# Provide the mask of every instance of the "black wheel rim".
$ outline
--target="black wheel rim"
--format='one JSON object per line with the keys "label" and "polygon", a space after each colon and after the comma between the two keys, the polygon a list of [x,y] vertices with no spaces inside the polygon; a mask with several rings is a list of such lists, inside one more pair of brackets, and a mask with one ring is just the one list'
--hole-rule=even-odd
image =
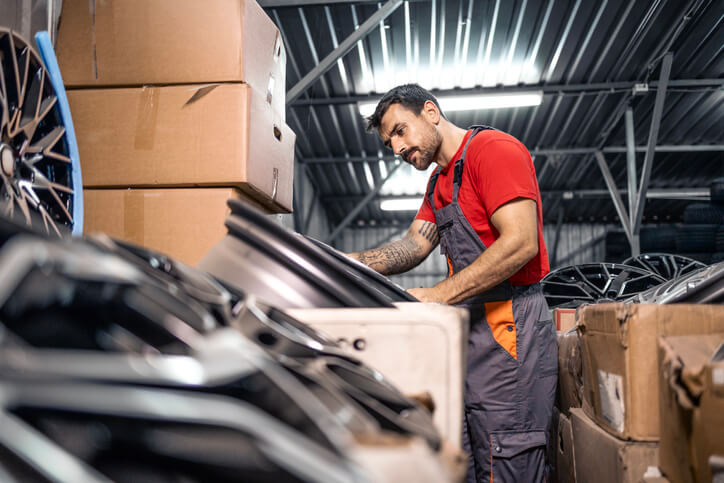
{"label": "black wheel rim", "polygon": [[657,274],[667,280],[671,280],[705,267],[706,265],[696,260],[679,255],[659,253],[652,253],[648,254],[642,254],[636,257],[632,257],[624,261],[623,264],[633,266],[644,269]]}
{"label": "black wheel rim", "polygon": [[56,97],[47,71],[37,53],[20,37],[8,29],[0,29],[0,200],[4,200],[3,214],[11,217],[18,216],[29,225],[33,224],[33,217],[41,220],[46,232],[61,235],[62,229],[73,225],[73,201],[72,165],[69,155],[65,129],[60,114]]}
{"label": "black wheel rim", "polygon": [[665,282],[664,278],[657,274],[640,268],[621,264],[598,263],[564,267],[548,274],[541,282],[544,294],[550,308],[565,307],[576,307],[585,303],[594,303],[604,301],[621,301]]}

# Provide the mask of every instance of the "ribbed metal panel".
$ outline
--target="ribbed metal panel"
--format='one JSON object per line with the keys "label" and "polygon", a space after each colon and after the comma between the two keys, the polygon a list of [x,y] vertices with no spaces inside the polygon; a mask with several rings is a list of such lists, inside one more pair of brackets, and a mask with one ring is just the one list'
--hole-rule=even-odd
{"label": "ribbed metal panel", "polygon": [[[707,0],[605,0],[594,2],[579,0],[430,0],[407,1],[353,48],[288,110],[288,122],[298,135],[299,160],[363,158],[369,162],[337,162],[315,166],[322,196],[332,202],[323,205],[333,225],[340,221],[389,170],[393,161],[378,161],[380,155],[388,154],[376,135],[366,133],[354,96],[380,95],[395,85],[412,79],[431,89],[467,88],[472,87],[514,89],[521,85],[546,90],[541,106],[448,113],[450,121],[465,127],[476,122],[488,124],[517,136],[530,150],[625,145],[623,112],[629,103],[633,107],[636,145],[647,143],[656,89],[651,83],[647,92],[632,93],[632,84],[658,81],[660,60],[668,50],[675,54],[658,139],[659,145],[723,144],[724,92],[718,86],[676,86],[673,81],[720,78],[724,67],[722,2]],[[288,52],[288,85],[289,89],[380,7],[374,2],[346,2],[322,6],[299,3],[299,8],[287,7],[266,9],[283,33]],[[606,188],[592,154],[548,154],[538,154],[535,160],[544,201],[544,218],[554,221],[561,206],[565,222],[611,222],[614,209],[609,199],[585,202],[563,200],[555,191]],[[655,153],[650,184],[651,188],[704,187],[715,176],[724,176],[721,151],[690,153]],[[646,222],[681,217],[682,203],[668,200],[646,204]],[[386,223],[402,220],[398,213],[381,211],[374,201],[359,213],[355,221]],[[618,187],[626,186],[626,154],[612,152],[606,156]],[[384,188],[386,196],[423,193],[425,185],[392,183]],[[640,169],[644,157],[641,151],[637,155]],[[318,104],[305,105],[311,98]]]}
{"label": "ribbed metal panel", "polygon": [[563,224],[561,227],[555,257],[553,252],[557,227],[553,224],[544,225],[544,238],[549,254],[549,259],[552,269],[570,265],[604,261],[605,253],[605,235],[610,226],[602,224]]}

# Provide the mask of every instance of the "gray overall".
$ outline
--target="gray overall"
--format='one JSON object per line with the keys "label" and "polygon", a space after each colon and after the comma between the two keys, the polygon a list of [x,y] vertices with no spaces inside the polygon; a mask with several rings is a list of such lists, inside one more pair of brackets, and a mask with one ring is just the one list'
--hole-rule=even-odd
{"label": "gray overall", "polygon": [[[466,382],[463,445],[471,456],[466,482],[537,482],[546,480],[545,449],[557,382],[557,345],[554,326],[539,284],[515,287],[507,281],[458,305],[470,309],[470,330]],[[441,250],[447,257],[451,275],[470,265],[486,248],[457,203],[467,148],[473,137],[481,131],[492,128],[485,126],[472,126],[473,131],[465,146],[462,156],[454,166],[452,203],[439,209],[435,208],[434,193],[440,166],[431,177],[428,194],[440,236]]]}

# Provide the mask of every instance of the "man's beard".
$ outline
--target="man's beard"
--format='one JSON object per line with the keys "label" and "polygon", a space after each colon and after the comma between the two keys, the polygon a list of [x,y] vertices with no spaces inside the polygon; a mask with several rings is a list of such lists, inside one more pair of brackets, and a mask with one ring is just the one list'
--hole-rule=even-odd
{"label": "man's beard", "polygon": [[413,155],[415,150],[419,152],[418,157],[418,163],[414,164],[409,159],[405,159],[417,169],[423,171],[427,169],[433,161],[437,153],[442,141],[442,137],[436,129],[431,127],[429,135],[425,136],[421,145],[413,150]]}

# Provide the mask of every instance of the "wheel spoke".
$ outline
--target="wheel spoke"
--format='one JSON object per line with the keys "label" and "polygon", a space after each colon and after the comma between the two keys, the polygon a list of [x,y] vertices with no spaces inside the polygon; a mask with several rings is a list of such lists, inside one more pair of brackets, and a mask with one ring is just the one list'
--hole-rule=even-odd
{"label": "wheel spoke", "polygon": [[40,172],[36,171],[35,176],[36,176],[34,186],[48,191],[57,203],[57,205],[66,216],[68,221],[72,223],[73,219],[72,216],[67,209],[64,202],[61,199],[57,193],[56,189],[72,194],[74,190],[50,181]]}
{"label": "wheel spoke", "polygon": [[665,281],[663,277],[642,268],[619,264],[594,263],[564,267],[548,274],[541,282],[546,299],[550,308],[561,307],[576,307],[582,303],[613,299],[619,301],[627,299],[631,296],[658,285]]}
{"label": "wheel spoke", "polygon": [[58,126],[27,148],[27,153],[42,153],[47,155],[49,150],[56,145],[56,144],[61,138],[65,132],[64,126]]}

